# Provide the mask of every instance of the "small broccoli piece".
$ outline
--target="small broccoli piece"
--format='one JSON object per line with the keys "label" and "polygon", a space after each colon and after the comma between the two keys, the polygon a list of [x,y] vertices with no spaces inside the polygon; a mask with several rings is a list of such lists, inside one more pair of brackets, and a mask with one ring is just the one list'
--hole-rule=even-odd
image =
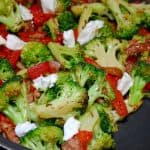
{"label": "small broccoli piece", "polygon": [[57,0],[57,4],[56,9],[57,12],[62,12],[68,8],[71,4],[71,0]]}
{"label": "small broccoli piece", "polygon": [[[22,82],[21,87],[20,84],[18,84],[19,87],[20,85],[20,91],[21,91],[19,95],[17,96],[16,94],[14,98],[10,98],[9,103],[5,109],[3,109],[3,113],[14,122],[14,124],[22,123],[26,121],[29,121],[30,119],[30,117],[28,111],[29,105],[28,107],[27,96],[26,86],[24,82],[23,84]],[[14,90],[14,87],[13,88]]]}
{"label": "small broccoli piece", "polygon": [[51,51],[53,55],[57,60],[58,61],[60,62],[63,67],[69,69],[73,67],[73,66],[78,64],[79,63],[83,61],[82,55],[79,49],[79,47],[70,48],[66,46],[63,46],[57,43],[50,42],[48,45],[48,47]]}
{"label": "small broccoli piece", "polygon": [[114,140],[112,139],[112,135],[109,133],[104,132],[101,127],[102,126],[101,124],[105,122],[101,122],[101,119],[98,111],[96,105],[93,105],[89,108],[88,108],[86,112],[81,116],[80,121],[81,122],[80,129],[81,131],[84,130],[93,132],[93,138],[91,142],[89,144],[87,149],[90,150],[96,150],[109,149],[114,147]]}
{"label": "small broccoli piece", "polygon": [[103,1],[111,11],[117,23],[117,34],[116,32],[117,37],[124,39],[131,39],[133,35],[137,32],[140,26],[145,19],[145,16],[143,12],[139,12],[137,9],[127,2],[123,0],[103,0]]}
{"label": "small broccoli piece", "polygon": [[[56,83],[55,82],[55,86],[50,89],[49,90],[49,96],[51,99],[47,103],[43,104],[43,101],[46,101],[41,99],[40,100],[39,104],[35,103],[34,102],[31,106],[31,110],[41,118],[47,119],[50,118],[63,118],[67,117],[67,115],[74,113],[76,113],[75,109],[80,109],[85,107],[85,103],[87,98],[86,90],[78,85],[77,83],[70,79],[66,78],[65,79],[63,75],[62,74],[60,78],[58,75],[58,79]],[[56,92],[55,95],[54,97],[54,92]],[[56,90],[57,88],[57,92]]]}
{"label": "small broccoli piece", "polygon": [[26,134],[25,136],[21,138],[21,145],[22,145],[32,150],[59,150],[58,144],[61,144],[62,143],[63,133],[61,129],[59,127],[55,126],[40,126]]}
{"label": "small broccoli piece", "polygon": [[21,91],[21,86],[22,78],[20,76],[16,76],[12,78],[5,82],[2,87],[1,87],[6,96],[10,97],[11,98],[19,95]]}
{"label": "small broccoli piece", "polygon": [[21,60],[23,64],[25,64],[26,67],[31,67],[29,66],[34,65],[41,62],[52,60],[53,57],[52,56],[49,50],[46,45],[43,44],[39,42],[28,42],[23,48],[21,55]]}
{"label": "small broccoli piece", "polygon": [[10,31],[14,32],[18,32],[21,28],[23,24],[23,21],[21,16],[19,7],[17,3],[13,0],[0,0],[0,23],[2,23],[6,25]]}
{"label": "small broccoli piece", "polygon": [[[123,56],[125,55],[123,50],[126,45],[126,43],[125,42],[121,43],[119,40],[115,39],[107,39],[105,44],[101,42],[97,39],[93,40],[85,45],[84,51],[85,55],[89,56],[95,59],[95,60],[100,66],[105,67],[115,67],[121,69],[119,70],[124,70],[123,60]],[[121,56],[120,58],[119,55],[120,54],[123,53]]]}
{"label": "small broccoli piece", "polygon": [[113,38],[114,36],[114,34],[111,24],[107,23],[104,23],[104,26],[100,29],[99,30],[99,31],[96,36],[99,40],[100,39],[101,42],[105,42],[107,38]]}
{"label": "small broccoli piece", "polygon": [[144,25],[148,28],[150,29],[150,10],[149,12],[150,8],[150,4],[140,3],[137,4],[133,3],[131,5],[136,8],[139,12],[144,12],[145,17],[144,21]]}
{"label": "small broccoli piece", "polygon": [[97,100],[99,98],[104,98],[104,100],[113,100],[114,98],[114,94],[112,89],[108,82],[105,79],[105,74],[103,70],[98,69],[93,66],[89,64],[80,64],[82,65],[78,65],[75,70],[75,80],[81,85],[79,86],[85,87],[88,91],[89,100],[88,101],[89,106],[93,104],[95,100]]}
{"label": "small broccoli piece", "polygon": [[71,29],[75,28],[77,26],[77,22],[76,19],[72,13],[68,11],[66,11],[64,12],[59,14],[57,18],[58,18],[58,20],[59,28],[61,32]]}
{"label": "small broccoli piece", "polygon": [[0,80],[7,80],[13,77],[15,74],[11,65],[8,61],[8,60],[1,58],[0,59]]}
{"label": "small broccoli piece", "polygon": [[55,39],[56,41],[58,31],[59,31],[58,23],[57,18],[52,18],[48,20],[45,24],[43,28],[44,31],[48,33],[48,35],[50,35],[54,41]]}
{"label": "small broccoli piece", "polygon": [[133,85],[130,90],[129,95],[129,104],[132,105],[140,105],[141,101],[144,96],[143,89],[148,82],[150,82],[150,64],[149,64],[145,62],[140,62],[133,68],[132,73],[132,77],[134,81]]}
{"label": "small broccoli piece", "polygon": [[103,14],[107,13],[108,9],[103,3],[90,3],[86,4],[87,3],[79,5],[74,5],[71,7],[71,11],[72,11],[74,15],[78,16],[81,15],[84,10],[84,8],[89,8],[93,11],[91,12],[94,13],[101,15],[105,15]]}

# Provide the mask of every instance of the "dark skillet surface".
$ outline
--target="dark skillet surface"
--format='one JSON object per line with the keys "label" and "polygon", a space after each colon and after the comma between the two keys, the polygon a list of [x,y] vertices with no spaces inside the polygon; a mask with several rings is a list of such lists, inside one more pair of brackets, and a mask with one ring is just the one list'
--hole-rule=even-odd
{"label": "dark skillet surface", "polygon": [[[119,130],[114,136],[116,143],[116,150],[150,150],[150,100],[145,100],[143,106],[136,112],[135,113],[130,115],[129,117],[119,124]],[[12,143],[4,139],[0,136],[0,145],[7,145],[6,147],[12,150],[26,150],[24,149],[23,149],[19,146]],[[1,147],[0,149],[1,150]]]}

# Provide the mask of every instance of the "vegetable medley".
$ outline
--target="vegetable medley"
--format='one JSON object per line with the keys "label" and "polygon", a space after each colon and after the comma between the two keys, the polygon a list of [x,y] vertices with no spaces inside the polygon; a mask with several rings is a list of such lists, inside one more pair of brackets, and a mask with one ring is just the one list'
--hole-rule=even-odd
{"label": "vegetable medley", "polygon": [[144,97],[150,97],[150,5],[137,1],[130,3],[126,0],[62,0],[0,0],[0,132],[8,139],[23,146],[32,150],[98,150],[115,148],[115,142],[112,136],[118,129],[117,122],[123,119],[136,110],[142,105]]}

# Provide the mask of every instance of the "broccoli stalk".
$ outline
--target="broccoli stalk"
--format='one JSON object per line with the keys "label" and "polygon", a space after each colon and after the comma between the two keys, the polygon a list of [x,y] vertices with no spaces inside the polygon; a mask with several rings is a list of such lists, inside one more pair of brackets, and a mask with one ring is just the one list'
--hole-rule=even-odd
{"label": "broccoli stalk", "polygon": [[25,136],[21,138],[21,145],[22,145],[30,149],[35,150],[59,150],[58,144],[61,144],[62,142],[63,134],[62,130],[58,127],[54,126],[46,125],[44,126],[40,126],[26,134]]}
{"label": "broccoli stalk", "polygon": [[111,11],[117,23],[117,33],[116,33],[119,38],[128,39],[132,38],[132,36],[136,33],[139,28],[139,25],[143,22],[145,18],[144,13],[137,11],[137,9],[127,2],[123,0],[103,0],[104,4],[105,2],[106,4]]}
{"label": "broccoli stalk", "polygon": [[72,80],[71,81],[68,77],[64,77],[63,74],[60,78],[59,76],[58,79],[54,87],[48,89],[48,94],[45,94],[48,96],[48,100],[45,100],[45,96],[43,96],[39,99],[39,103],[32,103],[31,108],[31,109],[35,115],[36,113],[38,117],[41,118],[47,119],[50,118],[66,118],[68,115],[73,114],[74,114],[76,109],[80,109],[85,107],[85,101],[87,96],[86,93],[85,89],[81,87],[76,83]]}
{"label": "broccoli stalk", "polygon": [[0,0],[0,23],[2,23],[6,25],[10,31],[14,32],[18,32],[21,28],[23,24],[23,21],[21,16],[20,13],[19,7],[17,3],[13,0]]}
{"label": "broccoli stalk", "polygon": [[132,77],[134,80],[133,86],[131,87],[129,95],[129,104],[132,105],[137,105],[137,106],[141,104],[141,101],[145,94],[142,92],[144,91],[142,91],[145,86],[149,81],[150,83],[150,64],[144,62],[140,62],[133,68],[132,73]]}
{"label": "broccoli stalk", "polygon": [[66,47],[68,46],[63,46],[57,43],[50,42],[48,45],[48,46],[51,51],[53,55],[60,63],[64,68],[69,69],[73,67],[79,63],[83,61],[83,59],[80,51],[78,47],[72,48]]}

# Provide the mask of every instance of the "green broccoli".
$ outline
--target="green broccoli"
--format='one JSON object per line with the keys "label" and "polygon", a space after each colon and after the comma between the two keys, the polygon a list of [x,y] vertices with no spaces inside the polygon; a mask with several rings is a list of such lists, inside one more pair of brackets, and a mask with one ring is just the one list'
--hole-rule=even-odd
{"label": "green broccoli", "polygon": [[52,57],[51,53],[47,47],[47,46],[39,42],[28,42],[23,48],[21,55],[21,60],[23,64],[25,64],[26,67],[29,67],[38,63],[46,61],[52,60],[53,57]]}
{"label": "green broccoli", "polygon": [[103,1],[111,11],[117,23],[117,31],[116,33],[117,37],[124,39],[131,39],[133,35],[137,32],[140,26],[145,19],[145,17],[144,13],[138,11],[137,9],[127,2],[123,0],[103,0]]}
{"label": "green broccoli", "polygon": [[24,22],[23,22],[20,12],[19,5],[13,0],[0,0],[0,23],[2,23],[6,25],[11,32],[18,32],[21,28]]}
{"label": "green broccoli", "polygon": [[103,123],[106,125],[105,123],[106,122],[101,122],[101,119],[98,111],[96,105],[93,105],[89,108],[88,108],[86,112],[81,116],[80,121],[81,122],[80,129],[81,131],[84,130],[93,132],[93,136],[94,136],[92,140],[89,144],[87,148],[89,150],[96,150],[109,149],[114,147],[114,140],[112,139],[112,135],[109,133],[104,132],[101,127]]}
{"label": "green broccoli", "polygon": [[[28,112],[28,108],[27,95],[26,87],[25,83],[18,83],[18,86],[17,83],[9,83],[11,84],[6,86],[11,86],[12,84],[12,88],[11,93],[12,91],[12,90],[16,90],[15,88],[19,89],[20,91],[20,94],[18,95],[13,95],[16,97],[13,97],[9,98],[9,102],[5,108],[3,109],[3,113],[14,122],[14,124],[22,123],[26,121],[29,121],[30,119],[30,114]],[[16,84],[16,87],[13,86]],[[13,92],[15,93],[17,91]],[[20,81],[15,81],[18,82]],[[19,78],[18,80],[20,80]],[[20,89],[19,88],[20,86]]]}
{"label": "green broccoli", "polygon": [[134,81],[133,85],[130,90],[129,95],[129,104],[132,105],[138,105],[136,106],[140,105],[141,101],[144,96],[143,89],[148,82],[150,82],[150,64],[149,64],[145,62],[140,62],[133,68],[132,73],[132,77]]}
{"label": "green broccoli", "polygon": [[55,39],[56,41],[58,30],[59,32],[58,22],[57,18],[52,18],[48,20],[43,27],[43,30],[49,34],[47,35],[50,35],[54,41]]}
{"label": "green broccoli", "polygon": [[56,9],[57,12],[62,12],[68,8],[71,4],[71,0],[57,0],[57,4]]}
{"label": "green broccoli", "polygon": [[109,23],[107,23],[105,22],[103,27],[100,29],[99,30],[99,31],[96,36],[99,40],[100,39],[101,42],[105,42],[107,38],[111,38],[114,37],[114,33],[112,27],[113,26]]}
{"label": "green broccoli", "polygon": [[76,19],[72,13],[68,11],[66,11],[64,12],[59,14],[57,18],[58,18],[58,20],[59,28],[61,32],[71,29],[75,28],[77,26],[77,22]]}
{"label": "green broccoli", "polygon": [[85,55],[89,56],[95,59],[95,60],[100,66],[105,67],[115,67],[121,69],[119,70],[124,70],[124,66],[123,64],[126,57],[126,54],[124,50],[127,46],[127,42],[123,41],[123,42],[118,41],[120,40],[109,38],[111,39],[106,39],[105,43],[102,43],[99,39],[95,39],[91,41],[85,45],[84,50]]}
{"label": "green broccoli", "polygon": [[66,46],[63,46],[57,43],[50,42],[48,45],[48,47],[51,51],[53,55],[57,60],[58,61],[59,61],[64,68],[69,69],[73,67],[73,66],[78,64],[79,63],[83,61],[82,55],[81,52],[77,46],[73,48],[70,48]]}
{"label": "green broccoli", "polygon": [[31,108],[32,112],[41,118],[47,119],[50,118],[64,118],[73,113],[76,113],[76,110],[79,109],[84,108],[86,103],[87,96],[86,91],[85,89],[81,87],[75,82],[70,78],[70,80],[68,76],[64,77],[66,75],[61,73],[60,76],[58,73],[58,79],[53,88],[48,89],[48,94],[45,94],[49,97],[45,100],[45,96],[42,96],[38,101],[40,102],[36,103],[32,103]]}
{"label": "green broccoli", "polygon": [[74,5],[71,7],[71,11],[72,11],[74,15],[78,16],[81,15],[84,10],[84,8],[90,8],[92,11],[92,13],[99,14],[99,15],[103,15],[108,12],[108,8],[102,3],[88,3],[86,4],[87,3],[79,5]]}
{"label": "green broccoli", "polygon": [[62,143],[63,134],[62,130],[58,127],[56,126],[52,126],[48,125],[46,126],[40,126],[26,134],[25,136],[21,138],[21,145],[22,145],[32,150],[58,150],[61,149],[57,146]]}
{"label": "green broccoli", "polygon": [[0,59],[0,80],[7,80],[11,78],[15,75],[15,72],[14,72],[12,67],[10,63],[9,64],[8,60],[1,58]]}
{"label": "green broccoli", "polygon": [[89,64],[81,64],[77,66],[74,72],[75,72],[75,79],[80,85],[88,90],[88,95],[89,99],[88,102],[89,106],[93,104],[95,100],[97,100],[99,98],[104,98],[104,100],[113,100],[114,98],[114,94],[112,89],[108,82],[105,79],[105,74],[103,70],[98,69],[93,66]]}
{"label": "green broccoli", "polygon": [[131,5],[136,8],[139,12],[143,13],[144,12],[145,17],[144,21],[144,25],[148,28],[150,29],[150,10],[149,12],[150,8],[150,4],[140,3],[137,4],[133,3]]}

